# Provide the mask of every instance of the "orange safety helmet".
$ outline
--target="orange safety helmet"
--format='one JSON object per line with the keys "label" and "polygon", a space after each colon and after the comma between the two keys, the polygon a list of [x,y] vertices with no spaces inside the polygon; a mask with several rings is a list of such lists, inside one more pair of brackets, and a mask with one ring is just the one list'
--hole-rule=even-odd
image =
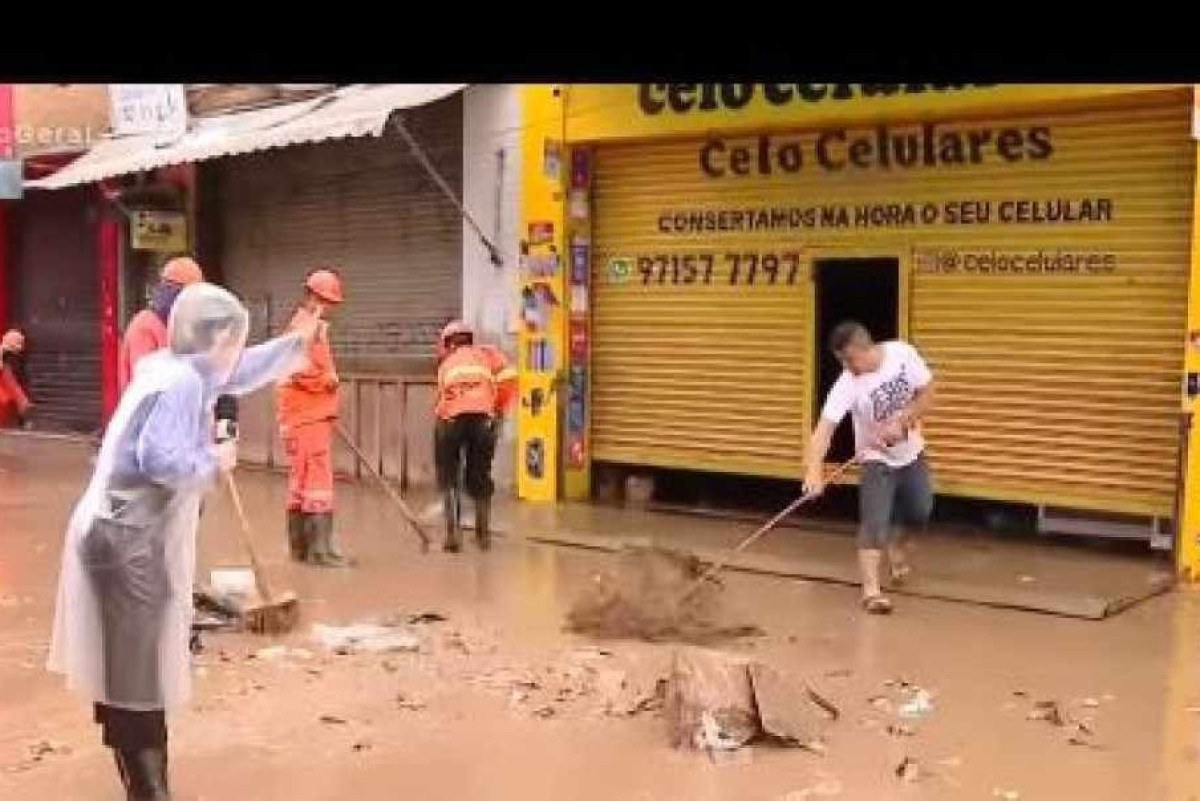
{"label": "orange safety helmet", "polygon": [[11,329],[5,333],[0,341],[0,349],[11,352],[22,352],[25,346],[25,338],[23,333],[16,329]]}
{"label": "orange safety helmet", "polygon": [[163,267],[161,273],[162,278],[180,286],[186,286],[204,281],[204,277],[201,268],[194,259],[184,256],[171,258]]}
{"label": "orange safety helmet", "polygon": [[335,271],[323,268],[315,270],[309,274],[305,281],[305,287],[324,301],[331,303],[341,303],[344,298],[340,279]]}

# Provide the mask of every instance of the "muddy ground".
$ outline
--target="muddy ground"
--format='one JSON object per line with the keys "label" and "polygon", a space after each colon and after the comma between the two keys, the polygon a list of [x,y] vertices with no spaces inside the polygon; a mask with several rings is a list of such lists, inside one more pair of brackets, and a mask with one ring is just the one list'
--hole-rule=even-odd
{"label": "muddy ground", "polygon": [[[822,752],[758,745],[718,758],[670,750],[653,690],[670,659],[671,645],[597,641],[562,631],[564,615],[576,591],[610,555],[527,543],[514,531],[489,554],[420,555],[376,491],[343,486],[342,540],[361,563],[347,574],[292,568],[284,560],[280,478],[247,472],[240,480],[276,583],[301,594],[306,625],[279,641],[239,634],[211,634],[198,658],[196,701],[171,720],[171,776],[179,799],[668,799],[1200,799],[1200,595],[1185,590],[1154,598],[1108,621],[1092,622],[905,597],[889,619],[861,615],[851,587],[730,573],[725,596],[732,621],[759,625],[765,634],[723,644],[727,650],[752,654],[807,680],[842,709]],[[72,446],[0,442],[0,799],[119,799],[116,778],[85,706],[43,669],[63,525],[86,472],[86,452]],[[386,623],[395,653],[334,652],[313,638],[312,624]],[[242,563],[227,503],[217,496],[206,511],[201,544],[203,568]],[[647,517],[646,527],[687,525],[680,518]],[[426,612],[446,620],[409,621]]]}

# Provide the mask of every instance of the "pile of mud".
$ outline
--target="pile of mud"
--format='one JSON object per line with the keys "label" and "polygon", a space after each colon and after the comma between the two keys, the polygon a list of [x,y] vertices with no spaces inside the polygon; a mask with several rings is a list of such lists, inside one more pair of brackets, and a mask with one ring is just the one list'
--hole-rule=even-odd
{"label": "pile of mud", "polygon": [[709,581],[689,593],[704,571],[705,564],[693,555],[663,548],[627,546],[616,554],[610,567],[594,576],[567,613],[568,630],[601,638],[631,638],[653,641],[709,642],[719,639],[761,633],[756,627],[724,625],[719,582]]}

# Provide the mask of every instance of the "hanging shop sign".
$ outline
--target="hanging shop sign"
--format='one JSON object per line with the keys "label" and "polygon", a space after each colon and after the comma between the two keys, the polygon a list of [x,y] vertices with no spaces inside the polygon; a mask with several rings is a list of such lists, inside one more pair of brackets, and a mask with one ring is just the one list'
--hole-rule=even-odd
{"label": "hanging shop sign", "polygon": [[165,142],[186,132],[188,122],[185,89],[182,84],[109,84],[109,91],[113,132],[120,136],[152,134]]}
{"label": "hanging shop sign", "polygon": [[187,250],[187,218],[183,213],[146,210],[132,212],[130,223],[130,247],[135,250],[162,252],[179,252]]}

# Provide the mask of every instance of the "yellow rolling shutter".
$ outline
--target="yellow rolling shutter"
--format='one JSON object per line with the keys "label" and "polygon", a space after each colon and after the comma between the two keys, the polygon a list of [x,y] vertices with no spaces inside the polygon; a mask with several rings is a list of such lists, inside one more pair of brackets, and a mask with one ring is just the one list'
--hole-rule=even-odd
{"label": "yellow rolling shutter", "polygon": [[[594,236],[593,399],[592,438],[594,458],[603,461],[769,476],[796,476],[801,468],[801,452],[808,423],[809,364],[812,358],[812,288],[800,241],[766,237],[757,239],[690,241],[657,234],[654,223],[661,209],[672,207],[702,189],[693,178],[694,147],[667,145],[601,148],[597,151]],[[775,254],[783,261],[775,284],[730,285],[733,264],[726,252]],[[674,284],[672,257],[697,256],[695,282]],[[648,285],[636,260],[653,258]],[[705,282],[704,255],[712,258],[711,284]],[[663,269],[669,278],[658,283]]]}
{"label": "yellow rolling shutter", "polygon": [[[1170,515],[1173,502],[1179,380],[1184,335],[1194,167],[1188,94],[1180,91],[1120,101],[1101,107],[937,123],[939,130],[1047,131],[1054,148],[1049,158],[929,167],[822,170],[809,161],[792,173],[778,169],[760,174],[757,135],[723,137],[724,157],[740,146],[751,152],[748,174],[712,176],[700,168],[703,139],[601,145],[595,150],[592,450],[597,460],[796,478],[813,405],[814,316],[811,268],[814,257],[896,256],[907,276],[905,334],[924,352],[941,387],[936,411],[926,426],[940,490],[951,493],[1099,510]],[[731,253],[778,258],[800,253],[795,283],[730,285]],[[854,224],[855,208],[892,205],[936,206],[940,219]],[[1092,221],[1055,222],[1037,218],[1057,201],[1109,203]],[[764,226],[688,227],[688,215],[759,213],[778,216]],[[769,132],[772,145],[792,141],[810,159],[820,132]],[[712,283],[697,279],[682,261],[709,253],[715,260]],[[979,203],[990,209],[987,222],[951,222],[946,214]],[[850,225],[823,224],[820,209],[840,205],[852,210]],[[890,133],[920,135],[921,125],[888,123]],[[848,140],[876,136],[871,126],[847,131]],[[818,207],[815,224],[799,210]]]}

